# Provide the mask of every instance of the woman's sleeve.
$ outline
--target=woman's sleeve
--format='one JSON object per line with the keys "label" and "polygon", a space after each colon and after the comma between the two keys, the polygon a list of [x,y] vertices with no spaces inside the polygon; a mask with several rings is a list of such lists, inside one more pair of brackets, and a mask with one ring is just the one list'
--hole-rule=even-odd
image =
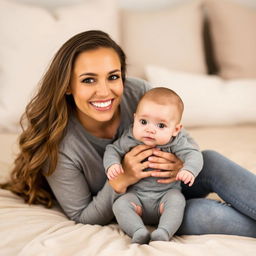
{"label": "woman's sleeve", "polygon": [[53,174],[46,177],[47,180],[57,200],[67,216],[71,219],[77,222],[87,224],[97,224],[101,225],[108,224],[113,218],[112,206],[114,198],[117,195],[107,181],[104,183],[102,189],[98,191],[97,195],[93,196],[87,182],[83,171],[78,168],[69,157],[60,152],[57,167]]}

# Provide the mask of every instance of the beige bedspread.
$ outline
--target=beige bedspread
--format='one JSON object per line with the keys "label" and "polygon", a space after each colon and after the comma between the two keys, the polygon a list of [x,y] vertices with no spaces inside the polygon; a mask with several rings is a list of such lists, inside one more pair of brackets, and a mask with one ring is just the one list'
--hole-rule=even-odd
{"label": "beige bedspread", "polygon": [[[169,242],[152,242],[148,245],[138,245],[130,243],[130,238],[121,231],[116,224],[105,226],[76,224],[72,221],[68,220],[58,208],[50,209],[46,209],[41,206],[29,206],[23,203],[22,199],[5,190],[0,190],[0,256],[9,256],[13,255],[17,256],[72,256],[78,256],[82,255],[89,256],[138,256],[148,256],[155,255],[159,256],[170,255],[181,256],[194,255],[198,256],[203,255],[209,256],[213,255],[252,256],[256,255],[256,239],[243,237],[219,235],[185,236],[175,237]],[[192,135],[199,143],[202,149],[208,148],[217,150],[256,173],[256,126],[251,126],[205,128],[201,128],[189,130]],[[11,146],[16,139],[15,135],[0,134],[0,141],[1,145],[0,156],[0,172],[2,181],[7,175],[12,157],[10,152],[16,147]]]}

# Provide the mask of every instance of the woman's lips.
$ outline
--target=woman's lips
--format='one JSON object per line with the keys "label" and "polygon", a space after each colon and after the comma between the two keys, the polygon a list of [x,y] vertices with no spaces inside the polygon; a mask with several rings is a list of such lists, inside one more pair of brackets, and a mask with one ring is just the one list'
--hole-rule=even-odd
{"label": "woman's lips", "polygon": [[111,109],[113,104],[114,99],[109,99],[111,100],[99,101],[93,101],[89,103],[94,107],[94,109],[101,111],[105,111]]}

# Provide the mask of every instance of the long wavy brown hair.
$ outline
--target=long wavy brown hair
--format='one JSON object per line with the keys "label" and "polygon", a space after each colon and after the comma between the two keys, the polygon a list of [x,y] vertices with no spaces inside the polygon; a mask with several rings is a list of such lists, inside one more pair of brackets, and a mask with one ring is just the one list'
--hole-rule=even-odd
{"label": "long wavy brown hair", "polygon": [[22,128],[22,132],[19,138],[19,143],[20,151],[14,163],[14,167],[11,174],[10,179],[7,183],[1,184],[1,188],[7,189],[24,198],[25,202],[32,204],[42,204],[47,207],[51,207],[53,203],[53,196],[44,176],[51,175],[54,171],[56,167],[58,159],[58,148],[61,141],[64,136],[70,113],[76,109],[72,95],[67,95],[66,92],[69,86],[74,63],[77,56],[82,52],[103,47],[111,48],[115,50],[119,57],[121,65],[122,80],[125,81],[126,68],[125,55],[121,48],[110,38],[108,34],[98,30],[91,30],[76,35],[67,41],[59,50],[54,57],[48,69],[39,84],[39,88],[35,96],[26,107],[25,112],[22,116],[20,122]]}

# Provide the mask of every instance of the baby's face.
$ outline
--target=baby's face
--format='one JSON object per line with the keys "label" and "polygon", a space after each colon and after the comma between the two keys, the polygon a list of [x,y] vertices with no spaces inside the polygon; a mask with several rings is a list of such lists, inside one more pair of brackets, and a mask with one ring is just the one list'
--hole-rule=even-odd
{"label": "baby's face", "polygon": [[181,125],[177,121],[177,107],[168,105],[166,106],[157,104],[152,101],[144,100],[140,105],[137,111],[134,116],[133,135],[136,139],[140,141],[149,146],[163,145],[169,142],[172,136],[176,136],[181,129]]}

